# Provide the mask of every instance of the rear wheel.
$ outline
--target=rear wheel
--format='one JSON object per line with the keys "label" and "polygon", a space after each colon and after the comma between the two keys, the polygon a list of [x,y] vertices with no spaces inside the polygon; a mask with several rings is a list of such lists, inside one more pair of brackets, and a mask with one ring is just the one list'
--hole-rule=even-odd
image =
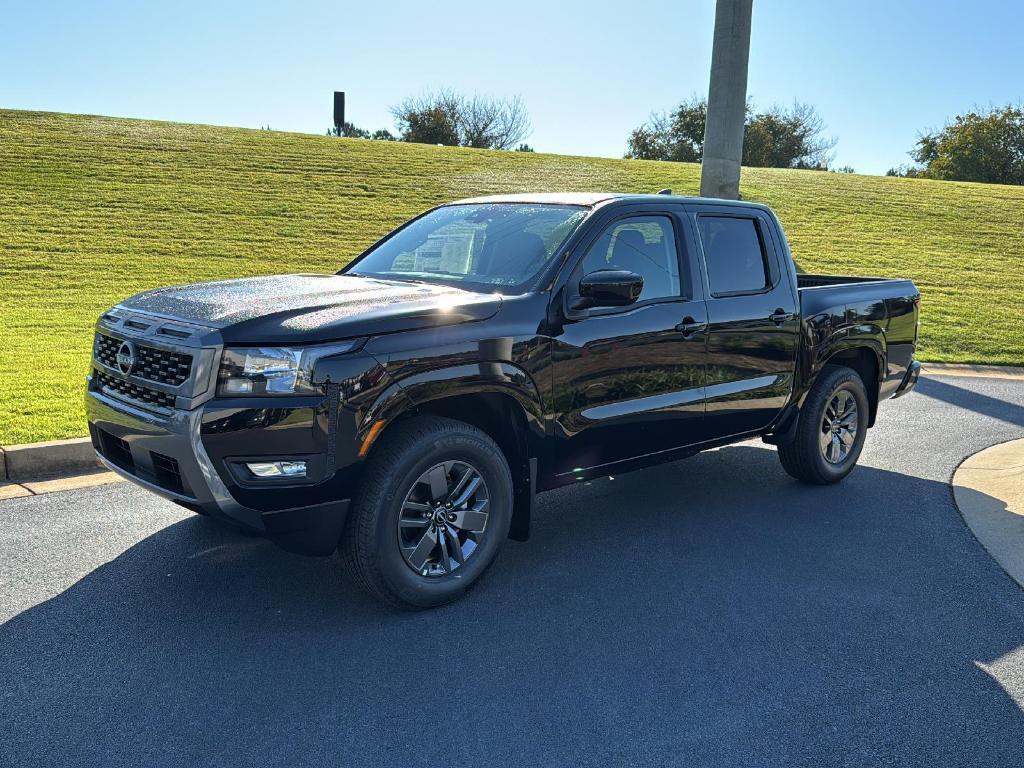
{"label": "rear wheel", "polygon": [[864,383],[856,372],[846,367],[826,367],[809,393],[801,410],[795,437],[790,444],[779,447],[779,457],[785,471],[795,478],[807,483],[820,485],[838,482],[851,472],[856,464],[863,447],[867,430],[869,405]]}
{"label": "rear wheel", "polygon": [[347,570],[372,595],[399,608],[428,608],[459,598],[492,563],[510,527],[512,502],[512,477],[502,452],[491,438],[477,428],[451,419],[415,418],[384,437],[370,461],[350,514],[342,549]]}

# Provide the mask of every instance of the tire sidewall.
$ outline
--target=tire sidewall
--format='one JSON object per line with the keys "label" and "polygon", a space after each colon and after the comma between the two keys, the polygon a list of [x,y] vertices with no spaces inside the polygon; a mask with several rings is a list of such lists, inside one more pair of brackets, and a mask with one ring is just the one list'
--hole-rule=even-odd
{"label": "tire sidewall", "polygon": [[[380,572],[389,587],[402,601],[419,606],[437,605],[455,599],[477,580],[494,559],[509,529],[512,509],[512,481],[506,462],[496,447],[468,432],[462,434],[450,433],[427,442],[411,445],[404,450],[379,497],[373,536]],[[428,578],[415,573],[405,561],[399,546],[397,525],[402,505],[414,482],[425,472],[438,463],[451,460],[468,462],[479,471],[487,487],[489,498],[488,518],[482,542],[466,563],[445,576]]]}

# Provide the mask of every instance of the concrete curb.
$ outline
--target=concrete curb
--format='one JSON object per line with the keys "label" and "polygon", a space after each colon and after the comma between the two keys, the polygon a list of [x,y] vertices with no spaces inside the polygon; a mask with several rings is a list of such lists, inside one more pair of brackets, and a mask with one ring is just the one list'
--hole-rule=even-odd
{"label": "concrete curb", "polygon": [[86,438],[73,439],[20,445],[5,446],[0,449],[0,500],[36,495],[55,491],[86,487],[120,481],[120,476],[104,469],[97,460],[90,440]]}
{"label": "concrete curb", "polygon": [[933,363],[922,363],[922,375],[941,375],[1024,380],[1024,367],[976,365],[971,364]]}
{"label": "concrete curb", "polygon": [[97,460],[90,440],[86,438],[73,439],[7,446],[2,447],[5,472],[3,478],[15,483],[21,483],[74,474],[79,474],[99,470],[101,466]]}
{"label": "concrete curb", "polygon": [[966,459],[957,469],[951,482],[955,502],[966,523],[980,543],[1008,574],[1024,588],[1024,439],[1017,439],[990,447]]}

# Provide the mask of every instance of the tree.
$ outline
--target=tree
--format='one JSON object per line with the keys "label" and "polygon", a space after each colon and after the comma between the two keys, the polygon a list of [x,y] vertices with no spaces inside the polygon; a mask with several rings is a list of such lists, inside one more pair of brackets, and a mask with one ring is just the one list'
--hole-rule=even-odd
{"label": "tree", "polygon": [[[835,139],[825,137],[823,121],[812,106],[796,102],[790,110],[775,106],[765,112],[755,114],[748,103],[744,138],[743,165],[756,167],[783,167],[825,169],[830,159],[829,154],[836,143]],[[703,155],[703,144],[707,110],[706,101],[696,97],[681,103],[672,113],[652,115],[648,122],[633,131],[628,140],[627,158],[664,160],[684,162],[700,162]]]}
{"label": "tree", "polygon": [[921,135],[910,157],[924,166],[918,173],[925,178],[1023,185],[1024,181],[1024,109],[1020,106],[1007,105],[984,112],[973,111],[957,117],[940,131]]}
{"label": "tree", "polygon": [[749,117],[745,130],[743,164],[752,167],[789,167],[822,170],[827,169],[831,151],[836,143],[836,139],[824,137],[825,124],[812,105],[796,102],[790,111],[774,105],[769,111]]}
{"label": "tree", "polygon": [[388,130],[384,129],[377,130],[373,132],[358,127],[348,122],[344,122],[339,131],[338,126],[333,126],[327,130],[327,136],[393,141],[398,140]]}
{"label": "tree", "polygon": [[530,126],[526,110],[521,98],[499,99],[476,95],[468,97],[447,89],[434,93],[429,93],[407,99],[391,110],[402,141],[495,149],[512,149],[530,133]]}
{"label": "tree", "polygon": [[332,136],[350,138],[370,138],[370,134],[367,130],[357,127],[348,121],[342,124],[339,131],[338,126],[333,126],[327,130],[327,136]]}
{"label": "tree", "polygon": [[886,176],[891,177],[921,178],[923,174],[923,169],[909,165],[902,165],[897,167],[892,167],[886,171]]}
{"label": "tree", "polygon": [[531,146],[524,142],[519,145],[515,150],[517,152],[522,152],[531,153],[536,152]]}
{"label": "tree", "polygon": [[699,162],[702,156],[704,133],[707,109],[705,100],[695,97],[682,103],[671,113],[652,114],[647,123],[634,130],[629,137],[627,158],[665,160],[681,162]]}
{"label": "tree", "polygon": [[409,98],[391,109],[401,140],[408,142],[456,146],[460,144],[459,122],[460,98],[451,91],[446,90],[435,94],[429,94]]}

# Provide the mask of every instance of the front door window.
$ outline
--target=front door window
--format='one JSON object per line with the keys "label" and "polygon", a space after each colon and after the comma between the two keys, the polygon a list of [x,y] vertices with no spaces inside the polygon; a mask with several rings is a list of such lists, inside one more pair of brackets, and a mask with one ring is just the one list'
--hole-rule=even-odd
{"label": "front door window", "polygon": [[639,301],[680,296],[679,262],[672,223],[667,216],[641,216],[621,220],[609,226],[597,241],[592,245],[584,259],[581,275],[601,270],[625,270],[633,272],[644,278],[644,286]]}

